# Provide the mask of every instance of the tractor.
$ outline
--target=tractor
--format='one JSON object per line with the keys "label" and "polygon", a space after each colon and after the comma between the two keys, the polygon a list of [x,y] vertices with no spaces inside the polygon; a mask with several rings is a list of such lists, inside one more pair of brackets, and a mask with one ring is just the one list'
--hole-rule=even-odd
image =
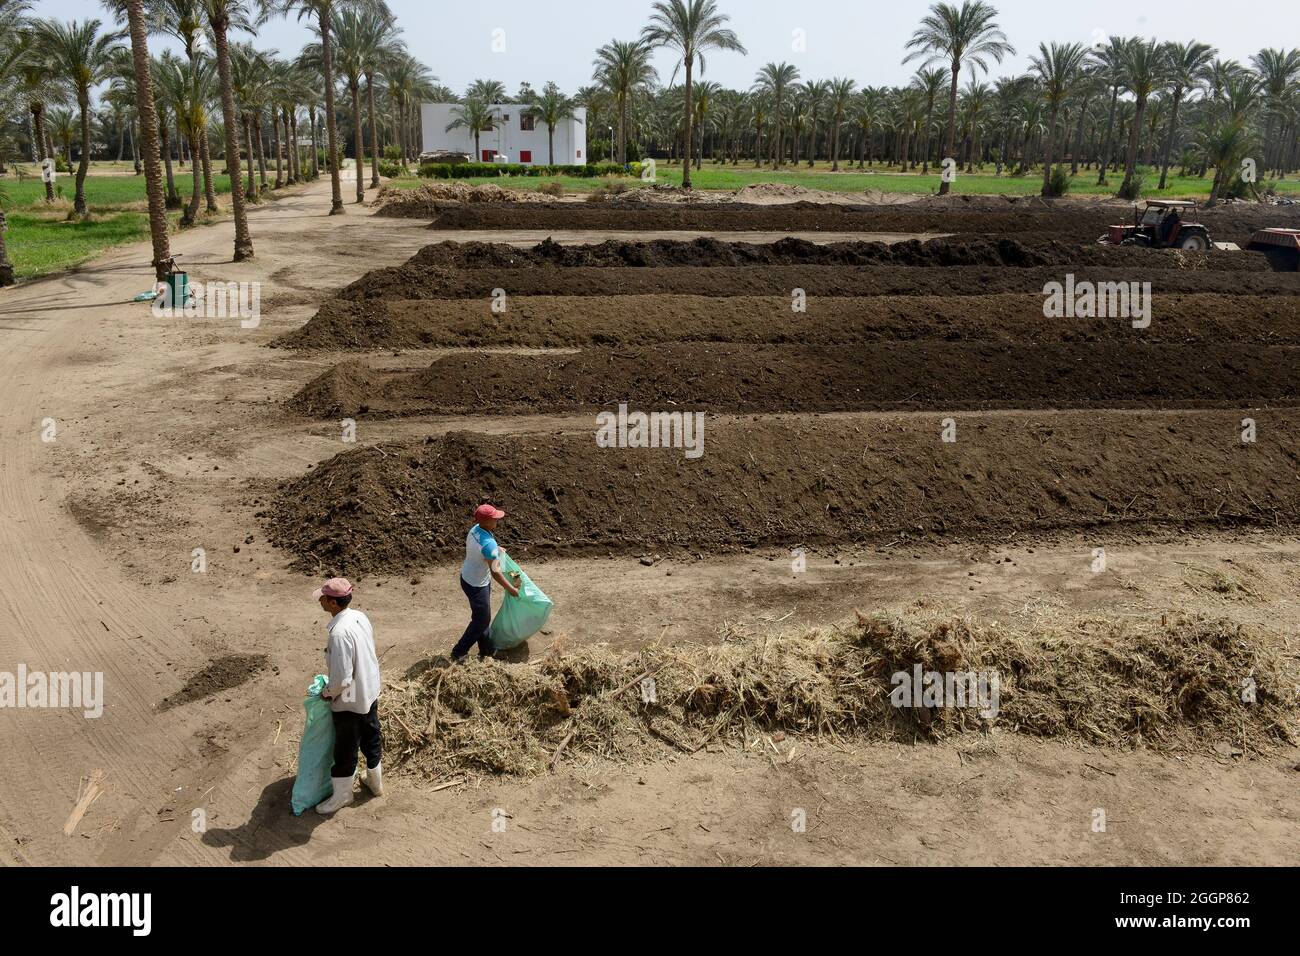
{"label": "tractor", "polygon": [[1135,203],[1133,225],[1110,225],[1108,233],[1098,241],[1104,244],[1133,245],[1164,249],[1171,248],[1195,251],[1207,251],[1213,246],[1205,225],[1186,221],[1185,216],[1195,209],[1195,203],[1187,200],[1150,200],[1139,216]]}

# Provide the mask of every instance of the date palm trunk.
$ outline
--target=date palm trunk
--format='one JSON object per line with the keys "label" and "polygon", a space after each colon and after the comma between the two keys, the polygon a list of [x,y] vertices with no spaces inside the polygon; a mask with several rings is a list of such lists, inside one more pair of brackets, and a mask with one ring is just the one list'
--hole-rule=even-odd
{"label": "date palm trunk", "polygon": [[333,68],[332,18],[329,3],[324,3],[319,8],[319,34],[321,38],[325,103],[327,140],[332,192],[332,202],[330,215],[344,214],[345,210],[342,197],[340,169],[339,171]]}
{"label": "date palm trunk", "polygon": [[364,177],[365,151],[364,131],[362,125],[362,115],[360,103],[360,80],[349,83],[355,133],[355,144],[356,200],[358,204],[364,203],[365,195],[365,181]]}
{"label": "date palm trunk", "polygon": [[373,77],[367,76],[366,82],[370,133],[371,163],[371,187],[376,189],[379,185],[379,172],[378,168],[379,156],[379,131],[376,124],[376,117],[375,100],[373,84]]}
{"label": "date palm trunk", "polygon": [[223,18],[219,18],[211,24],[217,55],[217,62],[223,114],[226,156],[231,186],[231,198],[235,229],[234,261],[250,259],[255,254],[248,224],[245,200],[241,192],[241,172],[238,137],[238,125],[231,78],[231,68],[227,37],[228,22]]}

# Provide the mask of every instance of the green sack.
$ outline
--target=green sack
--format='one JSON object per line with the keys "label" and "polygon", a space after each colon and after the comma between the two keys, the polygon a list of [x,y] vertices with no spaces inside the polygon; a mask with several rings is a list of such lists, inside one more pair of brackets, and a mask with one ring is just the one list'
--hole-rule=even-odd
{"label": "green sack", "polygon": [[294,815],[299,816],[332,795],[331,775],[335,736],[330,702],[319,696],[328,684],[328,676],[317,675],[308,690],[304,703],[306,722],[300,742],[297,775],[292,792],[291,802]]}
{"label": "green sack", "polygon": [[514,583],[518,574],[519,597],[515,598],[507,593],[500,609],[490,625],[490,640],[495,650],[509,650],[518,646],[543,629],[551,613],[553,603],[504,551],[500,560],[503,574]]}

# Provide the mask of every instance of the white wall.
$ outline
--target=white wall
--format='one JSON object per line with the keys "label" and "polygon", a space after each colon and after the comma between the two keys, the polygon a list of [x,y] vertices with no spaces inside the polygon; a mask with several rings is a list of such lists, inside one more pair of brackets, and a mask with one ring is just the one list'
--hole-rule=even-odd
{"label": "white wall", "polygon": [[[457,104],[423,103],[421,109],[424,154],[443,150],[463,152],[481,162],[483,152],[492,151],[507,156],[510,162],[528,165],[551,165],[546,125],[539,120],[535,121],[535,129],[530,131],[522,129],[524,115],[527,109],[525,104],[500,104],[492,107],[499,119],[492,131],[480,132],[480,156],[474,157],[474,139],[471,131],[463,128],[446,131],[455,118],[453,111]],[[564,121],[557,126],[554,138],[554,165],[581,165],[590,161],[586,149],[586,108],[576,108],[574,119]],[[524,158],[529,151],[532,157]]]}

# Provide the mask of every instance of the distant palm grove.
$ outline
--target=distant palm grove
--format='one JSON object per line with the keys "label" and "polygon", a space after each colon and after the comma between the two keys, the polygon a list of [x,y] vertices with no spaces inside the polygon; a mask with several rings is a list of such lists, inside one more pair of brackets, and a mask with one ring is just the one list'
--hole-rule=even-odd
{"label": "distant palm grove", "polygon": [[[783,61],[758,66],[750,89],[733,91],[705,78],[707,65],[717,56],[744,56],[745,46],[716,0],[662,0],[652,3],[640,35],[613,40],[594,52],[592,82],[569,94],[539,77],[540,92],[526,83],[512,96],[498,80],[476,79],[458,95],[412,55],[390,10],[381,0],[104,0],[102,18],[65,22],[39,17],[28,0],[0,0],[0,169],[50,158],[73,179],[73,213],[90,215],[84,186],[91,160],[130,159],[147,181],[156,270],[163,275],[169,209],[180,210],[180,227],[216,212],[225,198],[235,219],[235,259],[255,254],[245,208],[267,191],[325,175],[332,179],[333,214],[346,211],[338,156],[356,158],[355,200],[420,157],[420,102],[457,102],[456,123],[475,135],[492,127],[492,103],[521,103],[550,126],[582,106],[588,110],[588,156],[625,164],[649,157],[681,163],[683,187],[704,163],[790,168],[825,163],[834,171],[883,166],[900,173],[946,171],[939,191],[959,190],[961,174],[1041,175],[1043,195],[1059,195],[1084,174],[1124,198],[1165,188],[1171,174],[1210,177],[1210,199],[1258,195],[1300,166],[1300,49],[1262,48],[1244,63],[1222,58],[1212,44],[1114,36],[1094,44],[1034,42],[1028,74],[997,77],[994,71],[1017,50],[989,3],[934,4],[901,46],[900,60],[917,68],[906,87],[871,86],[861,77],[814,77]],[[275,17],[293,17],[308,27],[312,41],[299,51],[266,50],[257,43],[257,27]],[[664,77],[651,64],[657,50],[671,51],[676,69]],[[148,44],[164,37],[181,51],[151,54]],[[186,196],[176,187],[177,170],[193,170]],[[0,213],[0,282],[4,281],[3,217]],[[218,176],[234,188],[214,188]]]}

